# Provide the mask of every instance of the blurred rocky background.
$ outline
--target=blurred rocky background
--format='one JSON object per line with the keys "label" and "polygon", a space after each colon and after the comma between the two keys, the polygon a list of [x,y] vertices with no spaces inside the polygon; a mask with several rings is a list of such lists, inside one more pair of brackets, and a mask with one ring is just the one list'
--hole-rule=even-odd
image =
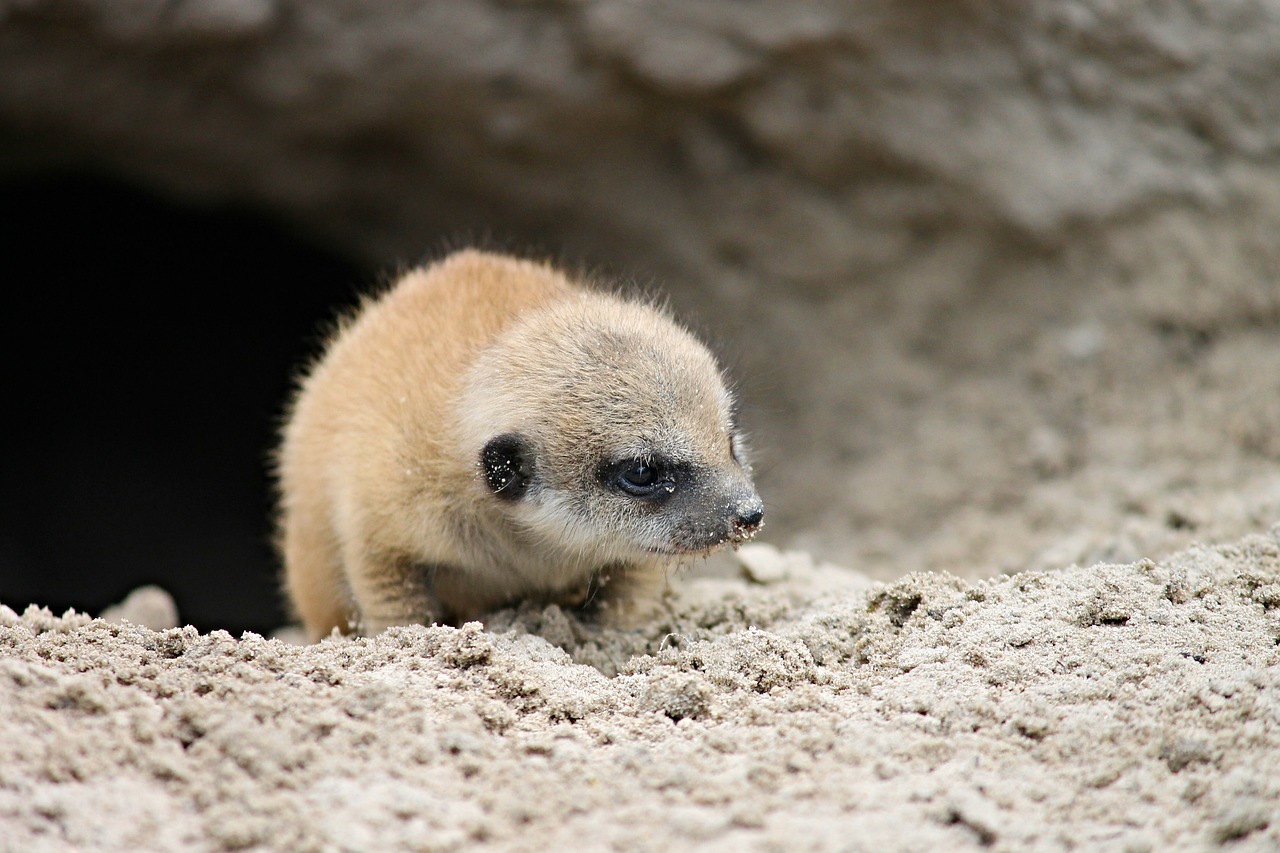
{"label": "blurred rocky background", "polygon": [[547,256],[668,292],[678,313],[713,341],[740,382],[769,513],[765,539],[886,578],[925,568],[974,575],[1159,555],[1190,540],[1234,537],[1280,519],[1280,2],[1271,0],[949,2],[517,0],[0,0],[0,232],[4,248],[5,418],[0,516],[0,601],[97,610],[145,581],[162,583],[197,627],[266,630],[277,623],[264,462],[293,365],[313,351],[323,319],[394,269],[472,241]]}

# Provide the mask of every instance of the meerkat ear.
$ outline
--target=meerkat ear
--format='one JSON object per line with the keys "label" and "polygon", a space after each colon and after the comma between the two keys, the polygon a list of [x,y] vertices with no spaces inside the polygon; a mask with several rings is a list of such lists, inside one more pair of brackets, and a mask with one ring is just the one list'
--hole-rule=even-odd
{"label": "meerkat ear", "polygon": [[522,499],[532,479],[534,470],[534,453],[528,442],[521,434],[508,433],[491,438],[482,449],[480,461],[488,488],[500,499],[513,501]]}

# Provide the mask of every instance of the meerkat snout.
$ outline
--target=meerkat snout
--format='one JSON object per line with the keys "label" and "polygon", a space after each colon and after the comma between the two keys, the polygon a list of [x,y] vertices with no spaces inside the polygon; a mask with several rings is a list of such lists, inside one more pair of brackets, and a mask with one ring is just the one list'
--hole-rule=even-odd
{"label": "meerkat snout", "polygon": [[763,504],[757,495],[734,417],[734,401],[709,351],[658,307],[583,288],[550,266],[467,250],[408,274],[344,325],[302,382],[278,454],[282,547],[288,593],[314,639],[336,628],[374,633],[389,625],[466,619],[525,598],[576,606],[589,602],[611,616],[645,599],[673,561],[751,539],[763,524]]}

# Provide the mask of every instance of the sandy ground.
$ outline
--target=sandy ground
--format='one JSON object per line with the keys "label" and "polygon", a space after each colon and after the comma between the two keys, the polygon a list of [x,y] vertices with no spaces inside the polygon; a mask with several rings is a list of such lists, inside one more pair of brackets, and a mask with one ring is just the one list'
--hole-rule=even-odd
{"label": "sandy ground", "polygon": [[675,578],[662,620],[632,634],[586,627],[557,609],[506,611],[481,626],[394,629],[374,639],[333,639],[309,648],[252,635],[152,629],[32,609],[21,615],[0,607],[0,846],[2,850],[684,850],[1204,849],[1275,850],[1280,840],[1280,534],[1280,529],[1221,547],[1198,546],[1160,561],[1024,574],[973,583],[945,574],[915,574],[886,585],[762,545],[742,549],[734,575]]}

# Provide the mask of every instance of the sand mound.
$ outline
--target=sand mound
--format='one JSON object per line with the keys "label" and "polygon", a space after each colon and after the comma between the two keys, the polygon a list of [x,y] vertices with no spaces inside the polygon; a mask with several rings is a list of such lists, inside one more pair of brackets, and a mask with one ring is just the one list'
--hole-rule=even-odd
{"label": "sand mound", "polygon": [[323,850],[446,849],[465,844],[494,849],[754,849],[1197,848],[1230,840],[1234,849],[1274,849],[1280,842],[1280,682],[1280,534],[1220,547],[1197,547],[1162,561],[1025,574],[972,584],[947,575],[917,574],[884,586],[761,548],[746,552],[744,577],[677,581],[666,618],[634,634],[592,629],[556,609],[502,612],[484,627],[395,629],[373,639],[333,639],[309,648],[251,635],[149,629],[36,609],[0,611],[0,844],[4,850]]}

